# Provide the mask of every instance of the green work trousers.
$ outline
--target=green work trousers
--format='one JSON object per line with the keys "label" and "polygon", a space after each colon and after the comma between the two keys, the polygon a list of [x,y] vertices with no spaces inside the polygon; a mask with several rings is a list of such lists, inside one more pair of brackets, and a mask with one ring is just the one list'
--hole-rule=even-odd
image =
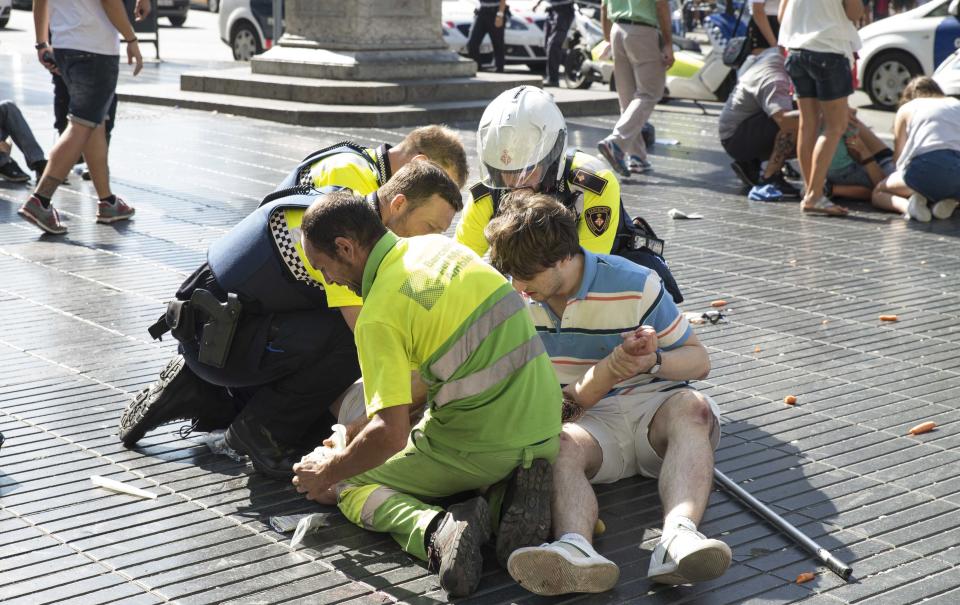
{"label": "green work trousers", "polygon": [[[436,499],[467,491],[486,488],[506,479],[517,466],[529,467],[534,459],[543,458],[553,462],[559,449],[559,437],[554,437],[534,445],[491,452],[465,452],[435,443],[420,429],[414,429],[406,447],[377,468],[347,480],[338,486],[338,507],[349,520],[368,530],[390,533],[406,552],[422,560],[426,560],[425,533],[431,522],[444,509],[425,503],[422,499]],[[490,508],[499,510],[499,502]]]}

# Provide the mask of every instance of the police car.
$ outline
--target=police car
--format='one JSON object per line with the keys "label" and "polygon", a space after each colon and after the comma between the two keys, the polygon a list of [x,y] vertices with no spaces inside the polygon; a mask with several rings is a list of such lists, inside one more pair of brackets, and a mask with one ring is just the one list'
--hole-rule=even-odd
{"label": "police car", "polygon": [[[544,47],[544,26],[546,19],[546,12],[532,12],[533,2],[512,0],[508,3],[512,17],[506,25],[505,38],[505,59],[507,64],[525,64],[533,71],[542,71],[545,65],[546,55]],[[450,49],[462,55],[467,56],[466,46],[474,19],[474,11],[479,3],[469,0],[443,0],[442,5],[442,27],[444,40]],[[485,64],[493,62],[492,47],[489,37],[485,37],[480,46],[481,59]]]}
{"label": "police car", "polygon": [[8,24],[12,8],[12,0],[0,0],[0,28],[4,28]]}
{"label": "police car", "polygon": [[933,76],[933,78],[943,90],[945,94],[956,97],[960,97],[960,49],[958,49],[939,66]]}
{"label": "police car", "polygon": [[221,40],[230,46],[235,60],[248,61],[255,55],[263,52],[272,47],[273,25],[273,0],[221,0],[219,4],[219,32]]}
{"label": "police car", "polygon": [[896,108],[902,90],[910,79],[919,75],[931,75],[936,67],[960,47],[960,19],[957,15],[959,0],[931,0],[918,8],[880,20],[863,28],[859,31],[863,46],[858,53],[857,75],[863,89],[877,106],[889,109]]}

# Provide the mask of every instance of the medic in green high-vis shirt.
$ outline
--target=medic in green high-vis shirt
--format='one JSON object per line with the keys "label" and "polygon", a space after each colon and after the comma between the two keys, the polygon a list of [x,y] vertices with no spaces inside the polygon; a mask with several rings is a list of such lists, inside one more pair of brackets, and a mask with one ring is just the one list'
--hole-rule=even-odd
{"label": "medic in green high-vis shirt", "polygon": [[[502,506],[497,544],[498,558],[504,560],[517,547],[542,543],[549,528],[551,462],[558,452],[562,396],[558,381],[522,300],[505,279],[470,250],[440,235],[402,239],[390,233],[361,199],[344,192],[326,196],[306,210],[302,227],[304,248],[310,260],[328,279],[363,295],[363,305],[354,330],[363,378],[368,422],[343,451],[296,465],[294,484],[312,500],[329,501],[335,492],[341,511],[353,522],[370,530],[390,533],[407,552],[427,562],[430,569],[439,573],[441,586],[453,597],[474,592],[482,570],[481,546],[489,537],[492,521],[487,502],[480,496],[445,510],[421,501],[487,487],[510,478],[512,482]],[[429,389],[424,417],[411,431],[411,370],[417,370]]]}

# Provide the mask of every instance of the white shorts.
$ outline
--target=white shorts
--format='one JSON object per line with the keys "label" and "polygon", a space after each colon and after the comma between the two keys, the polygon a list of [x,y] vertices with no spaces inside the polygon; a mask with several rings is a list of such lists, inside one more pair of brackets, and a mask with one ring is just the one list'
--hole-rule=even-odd
{"label": "white shorts", "polygon": [[342,394],[340,407],[337,418],[337,422],[346,426],[366,416],[365,402],[362,378],[353,384]]}
{"label": "white shorts", "polygon": [[[650,443],[648,435],[649,427],[656,413],[664,402],[686,389],[647,391],[627,389],[619,394],[607,397],[588,410],[576,424],[591,434],[601,447],[603,459],[599,471],[589,481],[594,484],[612,483],[638,474],[652,478],[658,477],[662,462]],[[716,420],[709,436],[715,449],[720,441],[719,408],[709,396],[703,395],[707,400]],[[658,388],[669,388],[671,383],[657,383]]]}

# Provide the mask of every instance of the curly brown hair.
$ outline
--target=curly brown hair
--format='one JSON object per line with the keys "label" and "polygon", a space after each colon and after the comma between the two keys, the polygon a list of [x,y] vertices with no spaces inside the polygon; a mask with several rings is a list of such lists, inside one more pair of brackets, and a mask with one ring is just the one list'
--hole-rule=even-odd
{"label": "curly brown hair", "polygon": [[575,214],[553,196],[524,190],[518,190],[505,197],[500,206],[500,212],[486,227],[484,233],[490,244],[491,263],[502,273],[526,280],[559,262],[581,252]]}
{"label": "curly brown hair", "polygon": [[908,82],[901,94],[899,107],[916,98],[936,98],[945,96],[939,85],[931,78],[927,76],[918,76]]}

